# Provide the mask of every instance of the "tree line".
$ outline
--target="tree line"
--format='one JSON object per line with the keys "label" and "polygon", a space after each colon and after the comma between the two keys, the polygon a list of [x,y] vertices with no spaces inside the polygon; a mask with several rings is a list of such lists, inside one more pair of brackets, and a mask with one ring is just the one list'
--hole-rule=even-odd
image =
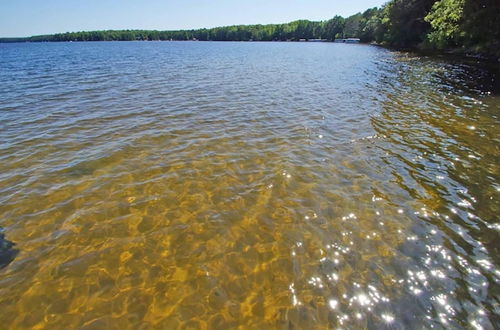
{"label": "tree line", "polygon": [[416,48],[440,49],[459,48],[499,56],[500,52],[500,1],[496,0],[390,0],[380,8],[372,8],[345,18],[340,16],[324,21],[299,20],[284,24],[248,25],[239,25],[204,29],[167,31],[145,30],[118,30],[79,32],[71,32],[49,35],[34,36],[25,38],[4,38],[0,40],[4,42],[15,42],[24,41],[33,42],[56,41],[121,41],[144,40],[181,40],[222,41],[293,41],[315,39],[321,39],[330,41],[341,38],[358,38],[363,42],[374,42],[400,48]]}

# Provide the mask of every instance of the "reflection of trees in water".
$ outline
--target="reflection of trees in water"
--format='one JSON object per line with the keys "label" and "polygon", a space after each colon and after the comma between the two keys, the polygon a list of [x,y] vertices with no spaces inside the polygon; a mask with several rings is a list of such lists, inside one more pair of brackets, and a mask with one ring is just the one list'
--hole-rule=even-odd
{"label": "reflection of trees in water", "polygon": [[5,235],[2,233],[0,233],[0,268],[2,268],[6,266],[11,262],[13,261],[16,256],[18,252],[18,250],[13,248],[15,244],[5,239]]}
{"label": "reflection of trees in water", "polygon": [[472,94],[476,96],[485,95],[500,95],[500,74],[499,69],[488,63],[477,63],[477,59],[446,58],[447,62],[437,62],[436,64],[441,65],[441,70],[436,70],[432,75],[436,82],[441,84],[446,87],[444,91],[456,93],[456,89],[465,93]]}

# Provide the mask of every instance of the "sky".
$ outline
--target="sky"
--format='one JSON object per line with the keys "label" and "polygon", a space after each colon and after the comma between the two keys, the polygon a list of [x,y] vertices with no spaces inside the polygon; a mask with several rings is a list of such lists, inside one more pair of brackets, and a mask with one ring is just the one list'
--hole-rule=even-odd
{"label": "sky", "polygon": [[385,3],[388,0],[175,0],[11,0],[0,0],[0,37],[18,37],[65,32],[116,29],[143,29],[166,30],[191,29],[241,24],[253,24],[284,23],[299,19],[320,20],[329,19],[336,15],[347,16]]}

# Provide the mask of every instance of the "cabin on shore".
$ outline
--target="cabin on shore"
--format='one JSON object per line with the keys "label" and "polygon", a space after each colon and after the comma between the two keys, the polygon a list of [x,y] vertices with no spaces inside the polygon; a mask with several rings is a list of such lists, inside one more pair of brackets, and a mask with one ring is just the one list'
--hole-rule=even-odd
{"label": "cabin on shore", "polygon": [[334,42],[339,43],[359,43],[360,41],[360,39],[358,38],[347,38],[343,39],[335,39]]}

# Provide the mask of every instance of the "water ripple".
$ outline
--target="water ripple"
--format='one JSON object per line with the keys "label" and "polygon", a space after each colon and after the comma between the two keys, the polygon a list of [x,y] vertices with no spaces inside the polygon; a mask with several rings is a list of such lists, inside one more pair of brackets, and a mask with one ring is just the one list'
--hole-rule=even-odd
{"label": "water ripple", "polygon": [[48,327],[64,328],[87,327],[219,328],[223,327],[372,328],[494,328],[499,315],[497,286],[500,278],[497,237],[499,228],[498,115],[500,104],[497,74],[476,64],[423,57],[368,46],[321,43],[265,43],[125,42],[113,43],[0,44],[2,92],[0,96],[0,225],[19,251],[0,272],[0,321],[11,328]]}

